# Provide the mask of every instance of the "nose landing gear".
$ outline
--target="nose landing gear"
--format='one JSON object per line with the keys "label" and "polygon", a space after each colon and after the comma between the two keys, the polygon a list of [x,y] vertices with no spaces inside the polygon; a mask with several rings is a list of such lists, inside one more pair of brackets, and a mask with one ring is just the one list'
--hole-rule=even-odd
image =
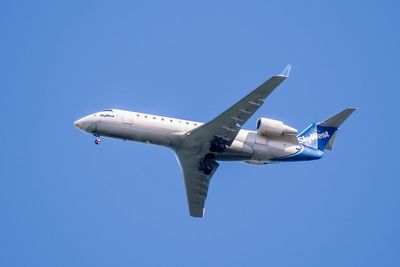
{"label": "nose landing gear", "polygon": [[95,142],[96,145],[99,145],[101,143],[101,139],[98,137],[96,137]]}
{"label": "nose landing gear", "polygon": [[101,142],[100,136],[98,132],[97,131],[93,131],[93,135],[96,137],[95,142],[96,145],[99,145]]}

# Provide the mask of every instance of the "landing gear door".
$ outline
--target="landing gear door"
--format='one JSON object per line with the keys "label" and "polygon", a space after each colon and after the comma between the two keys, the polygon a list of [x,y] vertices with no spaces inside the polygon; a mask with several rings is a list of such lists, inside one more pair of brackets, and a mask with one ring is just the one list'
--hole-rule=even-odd
{"label": "landing gear door", "polygon": [[124,111],[123,113],[122,111],[122,120],[124,124],[127,124],[132,125],[133,121],[133,118],[132,113]]}

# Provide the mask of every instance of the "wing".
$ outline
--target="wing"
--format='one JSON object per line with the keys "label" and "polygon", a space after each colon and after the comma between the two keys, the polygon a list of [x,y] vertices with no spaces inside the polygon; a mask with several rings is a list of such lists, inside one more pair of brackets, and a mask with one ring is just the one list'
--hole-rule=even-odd
{"label": "wing", "polygon": [[[180,145],[176,150],[177,157],[183,171],[188,203],[191,217],[204,217],[204,207],[210,181],[212,177],[219,165],[214,159],[214,154],[208,152],[222,152],[227,145],[231,145],[243,124],[256,112],[263,103],[265,98],[284,80],[287,78],[290,70],[290,65],[288,65],[281,74],[272,77],[231,107],[227,110],[211,121],[186,133],[185,137]],[[211,143],[211,147],[206,145]]]}
{"label": "wing", "polygon": [[271,92],[283,81],[288,77],[291,66],[287,65],[281,74],[272,77],[231,107],[211,121],[187,133],[187,138],[183,141],[182,145],[186,147],[191,147],[210,142],[216,138],[223,140],[226,145],[231,145],[243,124],[257,111]]}
{"label": "wing", "polygon": [[216,161],[211,161],[212,166],[212,170],[210,174],[206,175],[204,172],[199,170],[199,166],[204,159],[195,155],[189,151],[181,151],[176,153],[177,158],[179,162],[183,172],[190,215],[194,217],[204,217],[204,209],[206,197],[207,197],[208,189],[211,178],[219,165]]}

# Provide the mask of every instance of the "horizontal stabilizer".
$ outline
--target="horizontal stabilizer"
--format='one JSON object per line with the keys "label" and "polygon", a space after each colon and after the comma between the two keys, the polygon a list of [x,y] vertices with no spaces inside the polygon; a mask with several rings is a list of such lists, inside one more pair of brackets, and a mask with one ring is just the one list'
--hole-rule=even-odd
{"label": "horizontal stabilizer", "polygon": [[348,108],[342,111],[330,118],[318,124],[318,126],[335,128],[339,128],[342,123],[356,110],[358,109],[356,108]]}
{"label": "horizontal stabilizer", "polygon": [[347,108],[330,118],[318,124],[317,123],[318,132],[324,133],[328,133],[330,136],[328,140],[324,139],[319,141],[318,147],[319,149],[323,149],[332,150],[337,133],[337,130],[341,125],[356,109],[357,108]]}

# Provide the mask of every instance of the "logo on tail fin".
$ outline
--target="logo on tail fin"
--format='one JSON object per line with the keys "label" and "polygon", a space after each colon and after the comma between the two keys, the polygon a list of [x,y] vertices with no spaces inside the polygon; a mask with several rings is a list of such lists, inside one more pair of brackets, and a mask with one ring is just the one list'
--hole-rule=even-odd
{"label": "logo on tail fin", "polygon": [[333,134],[337,129],[337,128],[328,127],[324,127],[314,123],[308,127],[299,135],[298,135],[297,139],[299,143],[305,146],[310,147],[315,149],[324,150],[326,146]]}
{"label": "logo on tail fin", "polygon": [[328,132],[329,131],[324,131],[326,132],[320,133],[314,132],[307,136],[302,136],[298,137],[298,142],[301,144],[306,143],[310,143],[314,142],[319,139],[323,139],[331,137],[330,136]]}

